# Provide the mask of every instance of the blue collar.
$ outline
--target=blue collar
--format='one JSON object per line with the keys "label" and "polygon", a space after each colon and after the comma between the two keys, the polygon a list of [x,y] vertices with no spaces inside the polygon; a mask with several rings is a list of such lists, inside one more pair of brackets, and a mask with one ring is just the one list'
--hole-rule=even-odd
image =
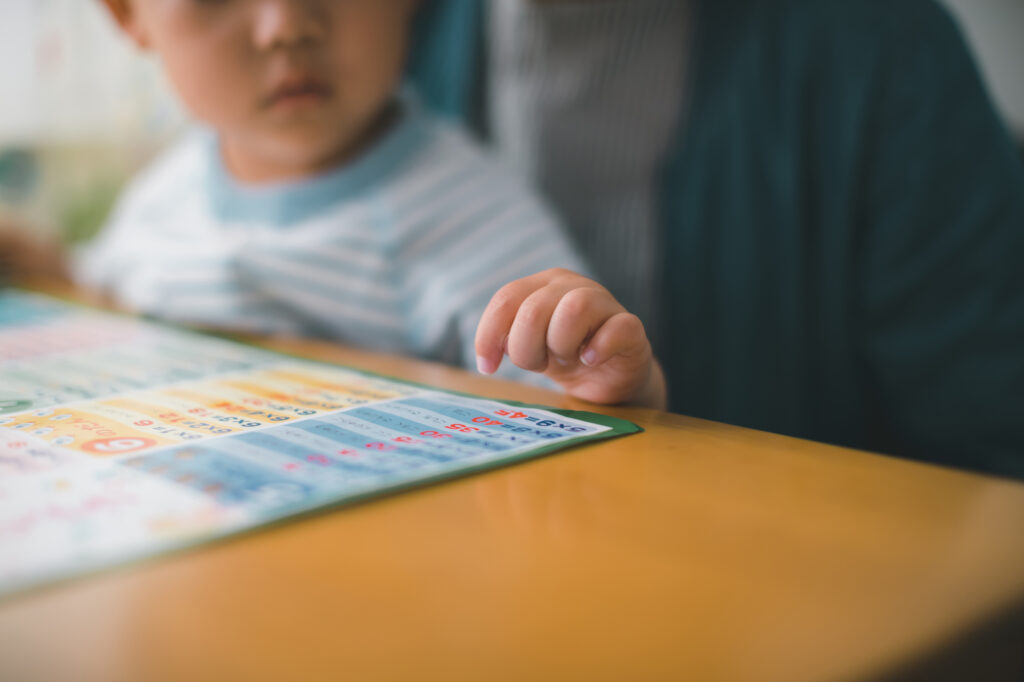
{"label": "blue collar", "polygon": [[428,131],[424,113],[417,103],[404,96],[399,101],[400,112],[389,130],[370,148],[355,159],[325,173],[297,180],[256,184],[243,183],[233,177],[223,163],[217,135],[212,132],[208,135],[206,151],[209,155],[209,177],[208,188],[211,211],[216,218],[225,222],[247,222],[283,227],[303,221],[355,196],[361,196],[383,181],[393,176],[395,170],[425,143]]}

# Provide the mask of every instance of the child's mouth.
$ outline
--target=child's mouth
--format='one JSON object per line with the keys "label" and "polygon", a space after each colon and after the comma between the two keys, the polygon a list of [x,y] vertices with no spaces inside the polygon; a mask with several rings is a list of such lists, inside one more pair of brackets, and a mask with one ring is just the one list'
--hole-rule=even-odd
{"label": "child's mouth", "polygon": [[332,96],[333,90],[329,85],[314,79],[303,79],[286,82],[274,89],[265,100],[266,108],[279,111],[284,110],[288,111],[318,106]]}

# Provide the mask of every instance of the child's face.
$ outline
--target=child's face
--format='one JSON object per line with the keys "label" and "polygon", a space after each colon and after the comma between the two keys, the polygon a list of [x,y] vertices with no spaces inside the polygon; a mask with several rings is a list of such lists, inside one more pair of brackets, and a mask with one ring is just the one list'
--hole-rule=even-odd
{"label": "child's face", "polygon": [[328,168],[357,153],[380,119],[402,75],[408,29],[417,0],[106,0],[124,29],[141,45],[158,53],[171,80],[191,113],[219,130],[228,164],[242,179],[261,180],[300,176]]}

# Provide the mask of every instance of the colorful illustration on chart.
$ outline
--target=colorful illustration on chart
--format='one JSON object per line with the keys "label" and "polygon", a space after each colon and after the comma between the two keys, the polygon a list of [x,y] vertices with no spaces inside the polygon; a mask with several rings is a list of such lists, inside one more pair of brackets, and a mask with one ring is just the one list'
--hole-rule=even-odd
{"label": "colorful illustration on chart", "polygon": [[634,432],[633,424],[596,415],[562,413],[438,391],[335,366],[301,360],[241,344],[123,316],[90,310],[29,293],[0,293],[0,594],[217,538],[301,512],[515,461],[574,443]]}

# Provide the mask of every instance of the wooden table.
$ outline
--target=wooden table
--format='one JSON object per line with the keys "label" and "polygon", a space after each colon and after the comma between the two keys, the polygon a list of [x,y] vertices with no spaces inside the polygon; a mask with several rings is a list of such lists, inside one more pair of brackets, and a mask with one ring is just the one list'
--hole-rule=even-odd
{"label": "wooden table", "polygon": [[[0,602],[0,679],[5,680],[462,680],[830,680],[902,675],[923,679],[984,679],[984,672],[1024,674],[1024,646],[1017,650],[1024,596],[1024,485],[652,411],[620,409],[607,412],[641,423],[647,432],[284,524],[247,536]],[[320,343],[279,343],[277,347],[401,377],[485,395],[581,408],[553,394],[433,365],[349,351]]]}

